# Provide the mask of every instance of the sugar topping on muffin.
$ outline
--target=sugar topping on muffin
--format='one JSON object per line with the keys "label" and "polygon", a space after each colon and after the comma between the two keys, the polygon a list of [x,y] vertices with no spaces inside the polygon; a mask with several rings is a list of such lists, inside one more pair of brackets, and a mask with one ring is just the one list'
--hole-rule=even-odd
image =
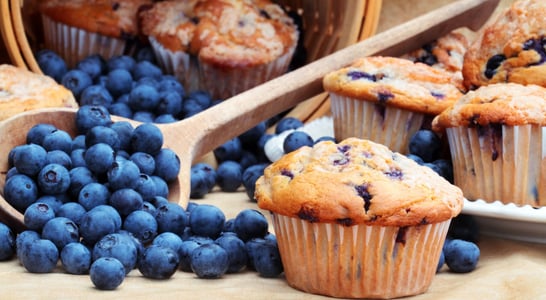
{"label": "sugar topping on muffin", "polygon": [[460,97],[464,88],[461,82],[450,73],[444,70],[437,69],[425,64],[404,59],[392,57],[373,56],[360,59],[348,67],[330,73],[324,77],[323,82],[324,88],[329,92],[357,99],[375,102],[389,106],[394,106],[412,111],[428,114],[438,114]]}
{"label": "sugar topping on muffin", "polygon": [[78,107],[77,103],[73,95],[68,89],[57,83],[50,77],[34,73],[27,70],[10,65],[9,64],[0,65],[0,121],[21,112],[39,108],[56,107]]}
{"label": "sugar topping on muffin", "polygon": [[255,194],[259,207],[285,216],[296,217],[312,222],[327,222],[345,225],[364,224],[387,226],[408,226],[429,224],[447,220],[457,215],[462,209],[463,198],[461,190],[444,179],[429,168],[418,164],[412,160],[381,145],[367,140],[349,138],[337,144],[329,141],[319,143],[312,147],[303,147],[284,156],[265,170],[263,176],[257,181]]}

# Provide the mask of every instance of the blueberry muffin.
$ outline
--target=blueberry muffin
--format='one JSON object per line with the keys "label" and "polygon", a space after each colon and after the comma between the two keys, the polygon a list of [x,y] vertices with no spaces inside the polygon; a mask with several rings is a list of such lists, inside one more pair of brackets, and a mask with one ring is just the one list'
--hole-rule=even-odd
{"label": "blueberry muffin", "polygon": [[458,80],[462,80],[462,69],[464,56],[470,44],[469,37],[461,32],[453,31],[432,42],[427,44],[422,47],[404,55],[401,57],[412,61],[424,63],[433,67],[445,70],[452,73]]}
{"label": "blueberry muffin", "polygon": [[441,250],[451,219],[461,212],[463,201],[462,190],[448,182],[429,168],[420,165],[401,154],[391,151],[383,145],[366,140],[350,138],[337,144],[330,141],[319,142],[312,147],[303,147],[286,155],[265,169],[264,174],[256,183],[255,197],[260,208],[271,211],[286,278],[290,285],[307,292],[345,298],[392,298],[419,294],[426,291],[435,273]]}
{"label": "blueberry muffin", "polygon": [[188,1],[169,1],[157,2],[152,8],[141,13],[143,32],[148,37],[160,64],[167,73],[175,74],[189,91],[203,89],[208,91],[216,98],[224,99],[269,80],[286,72],[297,44],[299,33],[292,19],[277,5],[268,0],[193,0]]}
{"label": "blueberry muffin", "polygon": [[152,4],[153,0],[94,0],[90,1],[78,0],[45,0],[40,2],[39,7],[43,23],[45,47],[56,52],[67,61],[68,65],[72,67],[80,60],[92,54],[99,54],[106,58],[130,52],[140,33],[138,21],[138,12],[146,6]]}
{"label": "blueberry muffin", "polygon": [[546,52],[545,48],[546,42],[546,2],[541,0],[522,0],[516,2],[502,13],[495,21],[483,28],[478,37],[465,54],[462,72],[465,86],[471,89],[493,83],[513,82],[523,84],[534,84],[546,86]]}
{"label": "blueberry muffin", "polygon": [[73,94],[67,89],[50,77],[34,73],[27,70],[6,64],[0,66],[0,121],[22,112],[40,108],[57,107],[70,107],[77,108],[78,106]]}
{"label": "blueberry muffin", "polygon": [[391,150],[403,153],[408,153],[408,143],[412,135],[421,128],[430,128],[430,122],[434,116],[441,112],[462,95],[463,85],[450,72],[432,67],[422,63],[414,62],[401,58],[376,56],[362,58],[345,68],[327,74],[323,80],[324,89],[330,94],[335,136],[339,141],[351,137],[365,138],[388,146]]}
{"label": "blueberry muffin", "polygon": [[454,183],[462,189],[469,200],[482,199],[488,202],[500,201],[507,204],[512,203],[537,207],[546,206],[546,174],[545,163],[546,151],[543,146],[546,142],[544,127],[546,123],[546,88],[535,85],[523,85],[515,83],[498,83],[484,86],[469,92],[433,120],[433,129],[447,134],[454,170]]}

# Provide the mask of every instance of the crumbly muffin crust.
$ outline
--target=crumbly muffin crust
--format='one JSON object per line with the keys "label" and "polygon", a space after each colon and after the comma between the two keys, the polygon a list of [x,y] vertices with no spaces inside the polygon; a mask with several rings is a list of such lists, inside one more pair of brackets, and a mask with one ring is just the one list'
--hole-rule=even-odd
{"label": "crumbly muffin crust", "polygon": [[540,0],[521,0],[516,2],[508,8],[492,23],[485,27],[465,54],[463,69],[464,85],[472,89],[487,84],[505,82],[514,82],[524,84],[534,84],[546,86],[546,34],[546,1]]}
{"label": "crumbly muffin crust", "polygon": [[402,58],[374,56],[359,59],[348,67],[327,74],[323,80],[324,89],[329,92],[360,100],[375,102],[425,114],[438,114],[450,105],[462,95],[463,85],[451,73],[444,70],[437,69],[422,63],[416,63]]}
{"label": "crumbly muffin crust", "polygon": [[135,37],[139,34],[138,13],[143,8],[152,4],[153,0],[45,0],[40,2],[40,10],[42,14],[50,18],[54,21],[85,30],[107,36],[118,38],[131,38]]}
{"label": "crumbly muffin crust", "polygon": [[155,39],[166,48],[174,52],[180,51],[185,52],[198,56],[200,60],[216,66],[233,68],[248,67],[268,63],[293,50],[297,43],[298,31],[291,18],[283,11],[281,7],[267,0],[191,0],[187,1],[167,1],[155,3],[154,7],[141,13],[143,33]]}
{"label": "crumbly muffin crust", "polygon": [[18,113],[38,108],[57,107],[78,107],[77,103],[73,95],[69,90],[58,84],[51,78],[47,76],[34,73],[27,70],[10,65],[6,64],[0,66],[0,120],[3,120]]}
{"label": "crumbly muffin crust", "polygon": [[512,126],[530,124],[546,125],[546,88],[535,85],[523,85],[515,83],[498,83],[480,87],[474,91],[470,91],[434,119],[432,124],[434,130],[441,131],[447,127],[471,126],[495,124]]}
{"label": "crumbly muffin crust", "polygon": [[329,141],[316,144],[313,148],[304,147],[287,154],[264,170],[264,175],[257,181],[255,194],[259,207],[285,216],[296,217],[312,222],[327,222],[345,225],[364,224],[386,226],[409,226],[442,222],[457,215],[462,210],[463,198],[462,191],[425,166],[421,166],[412,160],[381,145],[367,140],[349,138],[337,144]]}

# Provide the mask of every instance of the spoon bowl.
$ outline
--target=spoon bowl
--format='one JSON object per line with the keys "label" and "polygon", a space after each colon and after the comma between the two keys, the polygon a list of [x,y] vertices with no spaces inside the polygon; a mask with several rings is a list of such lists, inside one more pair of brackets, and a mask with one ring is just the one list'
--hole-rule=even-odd
{"label": "spoon bowl", "polygon": [[[321,79],[328,73],[347,66],[359,57],[374,55],[383,55],[398,56],[412,49],[416,49],[457,28],[465,26],[476,31],[485,23],[500,0],[460,0],[447,5],[322,58],[302,67],[228,99],[221,103],[191,117],[174,123],[164,124],[157,124],[164,136],[164,147],[169,148],[176,152],[180,159],[180,173],[177,180],[171,183],[169,200],[180,204],[185,207],[189,200],[190,188],[190,170],[193,162],[230,139],[239,135],[263,121],[293,107],[300,102],[324,92]],[[35,110],[20,114],[0,122],[0,194],[3,195],[5,180],[8,169],[8,154],[11,149],[26,142],[26,134],[31,127],[40,123],[49,123],[73,135],[76,133],[75,122],[77,109],[58,108]],[[23,215],[9,204],[4,198],[0,196],[0,220],[9,225],[16,231],[25,230]],[[136,126],[141,123],[112,115],[112,121],[125,120]]]}

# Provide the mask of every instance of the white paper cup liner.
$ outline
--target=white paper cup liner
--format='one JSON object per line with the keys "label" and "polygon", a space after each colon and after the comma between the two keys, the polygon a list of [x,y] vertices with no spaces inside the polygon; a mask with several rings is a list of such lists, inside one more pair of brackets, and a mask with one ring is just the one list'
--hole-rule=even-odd
{"label": "white paper cup liner", "polygon": [[454,183],[462,189],[465,197],[471,200],[482,199],[488,202],[500,201],[505,204],[512,203],[519,205],[530,205],[536,207],[546,205],[546,128],[538,125],[506,126],[499,126],[497,130],[489,127],[477,128],[459,127],[447,128],[446,131],[451,152],[454,172]]}
{"label": "white paper cup liner", "polygon": [[401,109],[395,107],[380,105],[373,102],[355,99],[330,92],[332,117],[333,115],[335,138],[338,140],[343,140],[350,137],[354,137],[371,140],[377,143],[383,144],[393,151],[408,154],[408,149],[409,141],[412,135],[422,127],[426,116],[423,114]]}
{"label": "white paper cup liner", "polygon": [[435,274],[440,255],[451,220],[433,224],[405,227],[391,227],[360,225],[346,226],[329,223],[312,223],[298,218],[288,217],[273,213],[272,218],[287,282],[293,287],[311,293],[343,298],[394,298],[424,293],[428,288]]}
{"label": "white paper cup liner", "polygon": [[46,16],[42,16],[42,20],[44,31],[44,40],[46,48],[52,50],[62,57],[70,68],[75,67],[76,63],[90,55],[99,54],[104,58],[108,59],[114,56],[121,55],[126,51],[127,42],[125,40],[106,36],[73,27],[54,21]]}

